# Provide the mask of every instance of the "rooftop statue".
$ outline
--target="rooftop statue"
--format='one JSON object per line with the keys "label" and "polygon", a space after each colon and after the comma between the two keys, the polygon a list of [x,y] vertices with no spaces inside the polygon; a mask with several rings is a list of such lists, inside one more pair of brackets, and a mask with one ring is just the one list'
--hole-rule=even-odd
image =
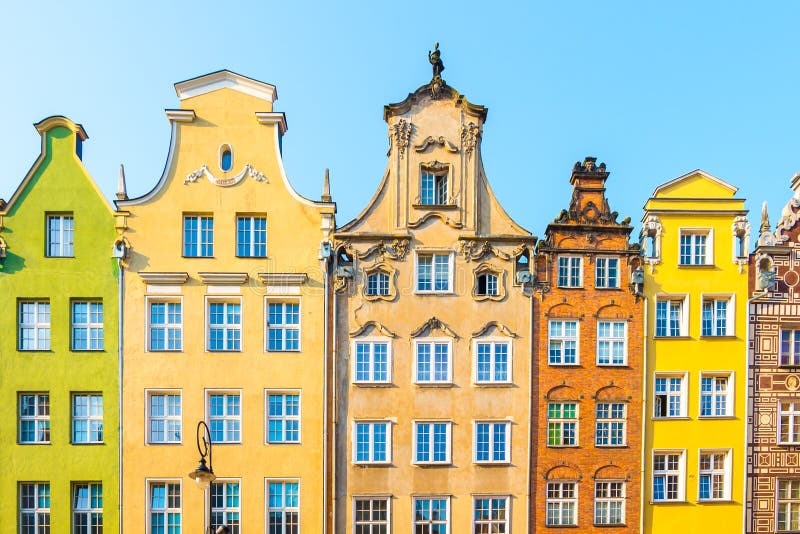
{"label": "rooftop statue", "polygon": [[432,66],[434,79],[441,76],[441,73],[445,68],[442,61],[440,57],[441,54],[438,48],[440,43],[436,42],[433,51],[429,51],[429,60]]}

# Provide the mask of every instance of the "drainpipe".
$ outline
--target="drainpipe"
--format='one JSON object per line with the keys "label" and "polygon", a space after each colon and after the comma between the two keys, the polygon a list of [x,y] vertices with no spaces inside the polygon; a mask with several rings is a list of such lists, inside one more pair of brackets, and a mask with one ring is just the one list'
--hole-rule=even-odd
{"label": "drainpipe", "polygon": [[[537,458],[539,454],[534,454],[532,437],[533,431],[532,425],[539,423],[533,421],[532,417],[533,413],[533,405],[534,397],[533,393],[534,383],[534,372],[533,368],[534,362],[533,355],[534,333],[534,313],[535,297],[532,291],[529,297],[529,329],[528,329],[530,348],[529,349],[529,358],[530,366],[528,380],[529,380],[528,395],[528,420],[527,452],[529,460],[526,476],[526,504],[528,529],[530,529],[531,515],[531,487],[532,477],[531,473]],[[526,296],[524,292],[522,296]]]}
{"label": "drainpipe", "polygon": [[324,314],[323,352],[324,358],[323,409],[323,493],[322,517],[323,533],[328,532],[328,492],[332,496],[336,495],[331,487],[333,476],[329,480],[327,471],[329,450],[328,439],[329,435],[328,426],[328,411],[329,407],[328,398],[328,378],[329,374],[328,357],[330,315],[328,311],[329,301],[329,286],[330,280],[328,267],[331,256],[329,243],[322,243],[320,249],[320,266],[323,274],[324,284]]}
{"label": "drainpipe", "polygon": [[746,407],[743,458],[742,464],[744,469],[743,474],[743,494],[742,498],[743,504],[743,532],[748,532],[747,515],[747,489],[748,481],[747,472],[748,442],[750,427],[748,423],[752,415],[751,410],[750,397],[748,393],[750,388],[751,374],[751,367],[750,344],[751,340],[749,319],[750,315],[749,306],[754,301],[768,295],[769,288],[765,288],[761,293],[755,295],[747,300],[745,308],[746,340],[746,375],[745,398]]}
{"label": "drainpipe", "polygon": [[645,489],[646,481],[645,462],[646,458],[647,400],[647,380],[648,358],[648,309],[649,303],[646,296],[642,295],[644,312],[643,323],[643,335],[642,386],[641,412],[642,422],[640,471],[640,509],[639,532],[644,534]]}
{"label": "drainpipe", "polygon": [[123,412],[122,396],[123,364],[123,309],[124,287],[124,267],[122,263],[122,257],[117,257],[118,271],[118,314],[117,318],[118,328],[118,419],[118,462],[119,468],[118,477],[119,493],[118,497],[119,519],[119,533],[122,534],[123,530],[122,514],[123,500],[123,447],[122,432],[123,426],[122,422]]}

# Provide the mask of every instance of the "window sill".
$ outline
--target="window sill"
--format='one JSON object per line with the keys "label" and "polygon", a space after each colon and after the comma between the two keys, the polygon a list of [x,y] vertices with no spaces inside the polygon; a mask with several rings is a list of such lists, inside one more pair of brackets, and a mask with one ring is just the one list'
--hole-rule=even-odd
{"label": "window sill", "polygon": [[497,461],[493,462],[487,461],[473,461],[473,464],[480,467],[511,467],[511,461]]}
{"label": "window sill", "polygon": [[567,286],[557,285],[556,287],[559,289],[585,289],[584,286]]}
{"label": "window sill", "polygon": [[[303,352],[299,349],[283,350],[271,350],[267,349],[264,353],[272,354],[272,353],[276,354],[287,353],[298,353]],[[243,352],[241,351],[213,351],[216,352]]]}
{"label": "window sill", "polygon": [[701,415],[697,417],[700,420],[735,420],[738,418],[737,417],[733,415],[717,416],[703,416]]}
{"label": "window sill", "polygon": [[596,444],[595,442],[595,447],[601,449],[627,449],[630,447],[626,444],[618,445],[606,445]]}
{"label": "window sill", "polygon": [[353,462],[353,466],[362,468],[379,467],[379,468],[392,467],[392,463],[389,461],[385,462]]}
{"label": "window sill", "polygon": [[75,257],[74,255],[68,256],[65,255],[61,256],[56,256],[46,255],[45,258],[52,259],[74,259]]}
{"label": "window sill", "polygon": [[17,352],[24,353],[53,353],[54,351],[50,349],[17,349]]}
{"label": "window sill", "polygon": [[737,339],[737,335],[701,335],[699,339],[706,340],[721,339],[726,340]]}
{"label": "window sill", "polygon": [[630,367],[627,362],[623,363],[619,363],[621,364],[613,363],[596,363],[597,368],[598,367],[609,368],[628,368]]}
{"label": "window sill", "polygon": [[573,445],[556,445],[546,444],[547,448],[560,449],[576,449],[580,447],[581,446],[577,444]]}
{"label": "window sill", "polygon": [[299,441],[291,441],[275,442],[271,442],[267,441],[264,445],[277,446],[294,445],[294,446],[303,444]]}
{"label": "window sill", "polygon": [[17,445],[22,446],[28,446],[45,445],[49,445],[53,444],[49,441],[45,442],[19,442],[18,440]]}
{"label": "window sill", "polygon": [[269,256],[265,255],[237,255],[239,254],[235,255],[236,258],[245,259],[269,259]]}
{"label": "window sill", "polygon": [[424,296],[455,296],[455,292],[450,290],[442,291],[430,291],[418,290],[414,292],[415,295]]}
{"label": "window sill", "polygon": [[146,445],[149,446],[176,446],[183,445],[183,443],[181,442],[147,442]]}
{"label": "window sill", "polygon": [[458,204],[427,204],[415,203],[411,206],[416,209],[428,209],[449,210],[453,210],[458,209]]}
{"label": "window sill", "polygon": [[415,386],[422,388],[448,388],[456,386],[453,382],[443,382],[439,383],[435,382],[415,382]]}
{"label": "window sill", "polygon": [[545,525],[546,528],[564,528],[575,529],[580,527],[576,524],[577,525]]}
{"label": "window sill", "polygon": [[106,353],[105,349],[70,349],[70,352],[75,353]]}
{"label": "window sill", "polygon": [[551,367],[560,367],[575,368],[579,368],[581,367],[580,363],[556,363],[548,362],[548,366]]}
{"label": "window sill", "polygon": [[614,524],[614,523],[603,524],[593,523],[593,526],[597,528],[623,528],[627,527],[627,523],[618,523]]}
{"label": "window sill", "polygon": [[690,504],[686,499],[682,500],[653,500],[649,501],[649,504],[654,505],[677,505]]}
{"label": "window sill", "polygon": [[214,447],[215,446],[220,445],[240,445],[243,443],[240,441],[219,441],[217,442],[213,442]]}
{"label": "window sill", "polygon": [[474,382],[472,385],[479,388],[491,388],[495,387],[504,388],[515,387],[515,384],[512,382]]}
{"label": "window sill", "polygon": [[100,446],[105,445],[105,442],[70,442],[70,445],[79,446]]}
{"label": "window sill", "polygon": [[161,350],[157,349],[149,349],[144,352],[149,353],[183,353],[183,349],[165,349]]}
{"label": "window sill", "polygon": [[689,340],[692,338],[688,335],[670,336],[660,336],[656,335],[652,338],[658,340]]}
{"label": "window sill", "polygon": [[609,287],[599,286],[595,285],[595,289],[603,291],[622,291],[622,288],[618,286]]}
{"label": "window sill", "polygon": [[687,416],[675,416],[671,417],[667,416],[653,416],[651,419],[654,421],[669,421],[673,420],[682,421],[686,421],[691,420],[691,418]]}
{"label": "window sill", "polygon": [[678,264],[677,266],[678,268],[703,269],[715,268],[717,266],[714,264]]}
{"label": "window sill", "polygon": [[189,256],[183,255],[182,258],[189,259],[215,259],[215,257],[213,256]]}
{"label": "window sill", "polygon": [[728,504],[733,502],[733,500],[731,499],[698,499],[696,504]]}
{"label": "window sill", "polygon": [[395,385],[391,382],[353,382],[353,386],[364,388],[382,388],[395,387]]}
{"label": "window sill", "polygon": [[453,467],[452,462],[429,462],[425,463],[421,462],[416,462],[412,463],[413,466],[421,468],[443,468],[441,467],[448,468]]}

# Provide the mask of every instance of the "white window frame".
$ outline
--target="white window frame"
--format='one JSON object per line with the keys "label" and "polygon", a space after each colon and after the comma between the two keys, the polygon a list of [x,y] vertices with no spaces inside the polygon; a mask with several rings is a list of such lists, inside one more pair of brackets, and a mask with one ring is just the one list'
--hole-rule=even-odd
{"label": "white window frame", "polygon": [[[182,480],[177,478],[173,479],[152,479],[148,478],[146,481],[146,533],[151,534],[153,530],[152,519],[152,514],[157,513],[163,515],[165,520],[164,527],[164,531],[168,533],[168,515],[176,513],[180,515],[180,527],[183,532],[183,516],[182,512],[183,502],[183,495]],[[165,507],[156,509],[152,508],[152,487],[163,484],[165,492],[164,501]],[[179,493],[180,507],[176,508],[169,506],[169,502],[168,485],[178,484]]]}
{"label": "white window frame", "polygon": [[[171,445],[183,443],[183,401],[181,389],[145,389],[146,411],[146,426],[145,431],[147,445]],[[165,416],[154,416],[152,413],[152,398],[155,396],[165,396]],[[155,441],[152,437],[152,423],[154,420],[163,421],[165,441]],[[180,402],[180,415],[169,415],[166,401],[168,396],[177,396]],[[167,438],[175,430],[169,431],[168,429],[170,422],[177,422],[180,436],[180,440],[171,440]]]}
{"label": "white window frame", "polygon": [[[213,516],[215,512],[223,514],[223,524],[228,526],[232,534],[239,534],[243,525],[242,516],[242,502],[243,498],[242,485],[242,480],[239,478],[217,478],[211,484],[209,488],[209,509],[211,520],[212,531],[216,532],[216,528],[222,525],[214,525]],[[214,508],[213,501],[212,489],[214,485],[224,485],[223,490],[223,500],[224,506],[221,508]],[[228,498],[228,484],[238,484],[238,507],[231,507],[227,506]],[[232,524],[228,522],[229,514],[237,514],[237,524]]]}
{"label": "white window frame", "polygon": [[[181,223],[181,234],[182,232],[181,249],[182,257],[187,258],[213,258],[215,253],[214,246],[214,235],[215,231],[214,224],[214,218],[213,214],[188,213],[183,213]],[[191,255],[187,255],[187,239],[186,220],[190,218],[197,218],[197,227],[193,232],[196,242],[197,254]],[[210,234],[211,240],[208,242],[202,240],[203,233],[202,224],[202,219],[209,219],[211,222],[211,227]],[[210,246],[211,254],[203,254],[202,246]]]}
{"label": "white window frame", "polygon": [[[205,347],[207,353],[228,352],[244,352],[244,338],[243,334],[244,330],[243,326],[244,320],[244,308],[241,296],[205,296]],[[231,332],[239,331],[239,348],[227,349],[229,348],[215,349],[211,348],[211,304],[224,304],[224,323],[218,325],[214,325],[214,329],[222,329],[223,333],[223,345],[227,346]],[[228,323],[227,318],[228,313],[226,307],[231,304],[239,305],[239,323]]]}
{"label": "white window frame", "polygon": [[[597,479],[594,484],[593,493],[594,508],[593,523],[595,525],[609,526],[624,525],[626,514],[626,483],[624,480],[612,479]],[[621,504],[620,511],[620,520],[617,522],[611,522],[611,514],[610,510],[612,504]],[[610,496],[612,484],[621,484],[621,496]],[[604,496],[598,496],[598,491],[603,486],[607,488]],[[606,505],[604,511],[600,512],[598,508],[601,504]],[[598,511],[602,514],[601,519],[606,519],[603,521],[598,521]]]}
{"label": "white window frame", "polygon": [[[413,375],[411,380],[416,384],[425,386],[448,385],[453,384],[453,344],[451,338],[420,338],[414,340],[413,349],[414,347],[414,363],[412,371]],[[443,380],[435,380],[435,345],[444,343],[447,347],[447,377]],[[418,347],[421,345],[431,345],[430,376],[431,380],[420,380],[419,375],[419,352]]]}
{"label": "white window frame", "polygon": [[[279,511],[282,515],[282,533],[286,534],[286,512],[296,513],[297,517],[297,526],[299,531],[302,520],[302,486],[300,478],[265,478],[264,494],[265,510],[265,526],[268,533],[270,526],[270,510]],[[270,498],[269,487],[270,483],[278,483],[283,484],[283,506],[280,508],[270,508]],[[297,507],[286,507],[286,484],[297,484]]]}
{"label": "white window frame", "polygon": [[[511,464],[511,437],[512,426],[511,422],[507,420],[475,420],[473,423],[473,463],[478,464]],[[489,447],[488,451],[489,459],[485,460],[478,459],[478,425],[489,425]],[[495,443],[495,426],[500,426],[504,427],[504,432],[505,442],[502,448],[503,459],[499,460],[492,459],[499,448],[497,443]]]}
{"label": "white window frame", "polygon": [[[731,500],[731,490],[732,482],[731,478],[732,454],[732,449],[700,449],[698,452],[698,502],[722,502]],[[713,497],[701,498],[700,493],[703,476],[719,476],[720,474],[723,478],[723,493],[722,497]],[[720,470],[713,467],[707,470],[702,469],[702,456],[707,455],[724,455],[723,462],[723,468]]]}
{"label": "white window frame", "polygon": [[[392,497],[388,495],[354,495],[351,500],[352,506],[352,532],[356,532],[356,529],[360,526],[372,527],[371,530],[375,530],[378,527],[384,526],[387,533],[391,533],[392,517]],[[369,502],[369,509],[370,515],[369,519],[358,521],[357,504],[358,501]],[[386,506],[386,519],[382,520],[373,518],[374,506],[374,502],[384,502]]]}
{"label": "white window frame", "polygon": [[[45,257],[75,257],[74,250],[75,226],[74,213],[48,213],[46,217],[45,244]],[[53,220],[59,220],[58,241],[55,245],[58,247],[55,254],[51,253],[54,243],[51,240],[51,230],[50,225]],[[65,220],[71,221],[71,229],[65,230]]]}
{"label": "white window frame", "polygon": [[[417,465],[448,465],[452,464],[452,432],[453,422],[450,420],[412,420],[413,435],[412,452],[412,464]],[[431,425],[446,424],[446,432],[445,436],[446,442],[446,456],[445,460],[433,460],[435,441],[433,427],[430,430],[430,435],[428,456],[428,460],[418,460],[418,426],[422,424],[427,424]]]}
{"label": "white window frame", "polygon": [[[17,308],[18,313],[17,322],[17,350],[22,351],[49,351],[51,344],[51,308],[49,299],[37,299],[22,299],[18,301]],[[23,305],[34,304],[33,319],[33,323],[23,323]],[[23,347],[23,330],[33,330],[33,348],[27,348]],[[42,310],[42,306],[46,306],[46,311]],[[48,317],[44,321],[44,315]]]}
{"label": "white window frame", "polygon": [[[800,400],[792,399],[778,399],[777,404],[778,417],[777,434],[777,443],[780,445],[800,445],[800,433],[795,435],[793,430],[798,423],[794,422],[800,418]],[[787,435],[789,439],[783,440],[784,416],[787,420],[786,426],[788,430]],[[783,405],[788,405],[789,409],[785,410]]]}
{"label": "white window frame", "polygon": [[[700,305],[700,331],[701,337],[714,337],[735,336],[736,308],[735,294],[705,294],[701,294]],[[716,334],[717,308],[712,305],[712,334],[703,333],[704,310],[706,302],[710,302],[714,303],[718,301],[723,301],[727,303],[725,315],[725,334]]]}
{"label": "white window frame", "polygon": [[[443,171],[436,171],[429,169],[423,167],[420,173],[419,192],[419,206],[438,206],[449,205],[450,193],[449,167]],[[432,202],[425,202],[423,183],[426,175],[432,177]],[[442,198],[442,191],[441,182],[444,182],[444,190],[445,198]]]}
{"label": "white window frame", "polygon": [[[33,524],[27,526],[32,526],[37,534],[44,531],[50,532],[51,527],[51,486],[49,482],[20,482],[18,485],[18,501],[19,527],[18,532],[22,532],[22,523],[23,515],[28,515],[32,516]],[[23,487],[31,487],[33,492],[34,507],[24,507],[23,498]],[[47,506],[40,507],[40,498],[47,498]],[[40,491],[44,494],[40,497]]]}
{"label": "white window frame", "polygon": [[[800,327],[795,326],[791,328],[781,328],[779,336],[779,366],[784,368],[789,367],[795,367],[800,366]],[[784,353],[784,334],[787,334],[788,352]],[[785,354],[791,359],[787,362],[785,362],[784,357]]]}
{"label": "white window frame", "polygon": [[[393,424],[391,420],[371,419],[358,419],[353,421],[352,426],[352,438],[351,442],[352,452],[352,463],[356,465],[387,465],[392,463],[392,436]],[[375,426],[382,425],[386,427],[386,458],[383,460],[375,460]],[[369,458],[366,460],[359,460],[357,456],[358,454],[358,425],[367,425],[369,434],[367,445],[369,450],[368,453]]]}
{"label": "white window frame", "polygon": [[[391,274],[381,269],[376,269],[373,270],[366,273],[365,288],[365,294],[368,296],[389,296],[391,293]],[[376,280],[374,284],[371,284],[372,280]]]}
{"label": "white window frame", "polygon": [[[700,376],[698,415],[699,418],[718,418],[733,417],[735,409],[734,401],[735,387],[733,371],[701,371]],[[703,383],[704,379],[712,379],[711,404],[712,414],[703,414],[703,399],[706,395],[703,389]],[[726,409],[724,414],[715,414],[716,399],[724,396]],[[726,390],[723,395],[718,394],[716,390],[716,379],[723,378],[727,379]]]}
{"label": "white window frame", "polygon": [[[513,343],[509,338],[491,337],[473,338],[472,348],[473,354],[473,384],[484,386],[509,384],[513,383]],[[489,369],[490,380],[479,380],[479,345],[486,344],[490,345],[489,360]],[[506,348],[506,380],[497,380],[497,372],[496,347],[504,344]]]}
{"label": "white window frame", "polygon": [[[414,293],[419,294],[450,294],[454,293],[454,255],[452,250],[447,250],[438,249],[434,250],[417,250],[414,256]],[[435,289],[436,277],[436,257],[448,255],[448,260],[447,264],[448,268],[448,288],[441,290]],[[420,256],[432,256],[431,264],[430,277],[431,289],[420,289]]]}
{"label": "white window frame", "polygon": [[[475,294],[478,296],[500,296],[500,274],[494,271],[482,271],[475,276]],[[481,277],[485,277],[486,280],[485,285],[485,292],[480,292],[479,290]]]}
{"label": "white window frame", "polygon": [[[51,443],[50,396],[48,392],[17,392],[18,438],[17,443],[21,445],[44,444]],[[34,415],[23,415],[22,410],[22,397],[34,397]],[[34,439],[31,441],[23,441],[23,431],[22,426],[23,422],[30,422],[34,424]],[[41,397],[47,397],[46,401],[47,413],[43,414],[39,413],[43,405]],[[46,435],[48,439],[39,439],[40,435],[42,436]],[[40,434],[43,430],[46,434]]]}
{"label": "white window frame", "polygon": [[[71,519],[71,532],[74,534],[89,534],[92,532],[91,528],[92,524],[91,519],[92,514],[99,514],[101,520],[100,523],[103,524],[103,507],[98,508],[92,507],[92,486],[99,486],[100,490],[101,500],[103,493],[103,484],[100,482],[82,482],[73,482],[71,485],[70,499]],[[86,485],[89,494],[88,497],[89,506],[85,508],[75,508],[76,498],[76,492],[78,488]],[[79,531],[76,525],[76,518],[79,514],[87,516],[87,529]]]}
{"label": "white window frame", "polygon": [[[83,352],[104,351],[104,310],[103,301],[99,299],[72,299],[70,302],[70,349],[74,352]],[[76,305],[85,304],[87,308],[86,314],[87,318],[86,322],[76,322]],[[76,330],[86,330],[86,348],[80,348],[76,346]],[[99,305],[101,318],[100,322],[92,321],[92,305]],[[92,347],[93,342],[97,343],[97,346]]]}
{"label": "white window frame", "polygon": [[[678,235],[677,252],[678,264],[680,267],[709,266],[714,266],[714,235],[713,228],[693,227],[684,227],[679,229]],[[696,253],[697,244],[693,238],[690,245],[691,249],[691,263],[682,263],[681,244],[683,235],[691,235],[693,236],[702,235],[706,236],[705,253],[702,257],[705,263],[694,263],[699,256]]]}
{"label": "white window frame", "polygon": [[[686,449],[653,449],[651,459],[652,464],[650,485],[651,493],[651,500],[653,503],[676,502],[686,502],[686,496],[685,489],[686,483]],[[657,476],[665,477],[677,475],[677,497],[673,499],[666,498],[667,494],[666,479],[664,488],[665,492],[665,499],[655,499],[655,480]],[[678,455],[678,471],[669,469],[668,464],[665,463],[666,469],[657,471],[655,467],[655,459],[657,455]]]}
{"label": "white window frame", "polygon": [[[264,408],[265,420],[265,444],[276,445],[296,445],[302,443],[302,393],[300,389],[265,389],[264,394],[265,410]],[[283,422],[283,428],[282,433],[285,438],[287,433],[286,426],[287,422],[297,422],[297,440],[270,441],[270,422],[274,420],[278,420]],[[271,395],[278,395],[283,396],[282,405],[283,415],[279,417],[272,417],[269,410],[270,406],[269,400]],[[286,395],[296,395],[298,398],[298,415],[286,415]]]}
{"label": "white window frame", "polygon": [[[302,351],[302,342],[303,332],[302,328],[303,318],[303,310],[302,301],[299,296],[270,296],[265,298],[264,307],[264,352],[279,353],[289,352],[294,353]],[[269,308],[270,304],[281,304],[281,317],[285,322],[286,314],[286,304],[298,305],[298,324],[281,322],[272,326],[269,321]],[[282,348],[278,349],[269,349],[269,334],[271,330],[281,330]],[[286,349],[286,331],[297,331],[297,348]]]}
{"label": "white window frame", "polygon": [[[669,419],[686,418],[688,415],[688,401],[689,377],[687,372],[668,372],[655,372],[653,383],[653,419],[664,420]],[[681,389],[677,396],[680,400],[680,413],[677,415],[669,415],[669,409],[670,397],[676,396],[669,388],[669,381],[667,384],[666,403],[666,415],[657,415],[656,411],[658,404],[657,398],[659,394],[656,389],[656,380],[662,378],[668,379],[680,378]]]}
{"label": "white window frame", "polygon": [[[578,526],[579,502],[579,486],[577,480],[548,480],[545,485],[545,522],[548,527],[571,526]],[[558,516],[559,518],[557,522],[551,522],[550,519],[549,509],[551,504],[558,506]],[[571,522],[563,522],[565,505],[571,505]],[[573,497],[563,497],[565,485],[573,485],[572,492]],[[550,485],[558,486],[558,497],[550,497]]]}
{"label": "white window frame", "polygon": [[[74,445],[103,444],[105,436],[104,427],[104,416],[103,397],[102,393],[94,392],[73,392],[70,396],[70,444]],[[75,424],[81,421],[86,422],[86,429],[87,441],[76,441],[76,428]],[[77,398],[87,398],[87,415],[77,416],[75,414],[76,406],[75,402]],[[92,399],[99,397],[101,402],[100,407],[101,411],[100,415],[92,414]],[[101,437],[100,439],[92,439],[92,435],[99,433]],[[93,428],[92,424],[99,422],[99,426]]]}
{"label": "white window frame", "polygon": [[[620,257],[616,256],[599,256],[595,258],[595,288],[604,289],[614,289],[620,287],[621,271],[620,267],[621,263]],[[612,279],[609,273],[610,262],[616,262],[616,276]],[[604,273],[601,277],[600,268],[600,262],[604,263]]]}
{"label": "white window frame", "polygon": [[[792,527],[791,516],[792,518],[792,509],[800,508],[800,499],[791,497],[792,486],[800,485],[800,479],[791,477],[782,477],[777,480],[775,500],[775,526],[777,532],[797,532],[798,529]],[[780,520],[782,504],[788,508],[784,515],[788,522],[787,528],[781,528]],[[787,492],[789,496],[783,499],[781,495],[782,485],[786,484],[790,485]]]}
{"label": "white window frame", "polygon": [[[387,385],[392,383],[393,377],[393,359],[391,338],[385,337],[366,337],[362,338],[356,338],[351,342],[352,366],[352,383],[359,385]],[[386,380],[379,380],[375,378],[376,373],[375,368],[375,344],[386,344]],[[367,364],[369,377],[367,380],[359,380],[358,375],[358,344],[365,344],[369,346],[369,355]]]}
{"label": "white window frame", "polygon": [[[478,531],[479,526],[485,526],[490,528],[489,532],[499,532],[501,531],[492,529],[492,527],[503,527],[502,533],[510,533],[511,503],[510,495],[473,495],[472,504],[472,532],[474,533]],[[479,518],[477,515],[477,505],[478,501],[485,501],[489,501],[488,517],[484,516]],[[504,518],[501,519],[495,518],[495,509],[492,501],[503,501]]]}
{"label": "white window frame", "polygon": [[[216,416],[212,419],[223,421],[223,440],[213,440],[214,445],[235,444],[239,444],[243,443],[243,434],[244,430],[243,419],[243,415],[244,411],[242,389],[205,389],[205,416],[204,420],[208,425],[211,434],[212,422],[210,401],[212,395],[225,395],[224,405],[226,413],[228,406],[228,397],[235,395],[239,397],[239,412],[238,416],[232,416],[225,413],[221,416]],[[238,440],[227,439],[228,433],[234,431],[227,428],[227,421],[237,421],[238,419],[239,424],[238,428],[239,436]]]}
{"label": "white window frame", "polygon": [[[236,214],[236,224],[235,229],[236,233],[235,246],[235,256],[241,258],[266,258],[268,255],[268,242],[269,230],[267,218],[266,214]],[[239,248],[240,244],[239,237],[239,222],[246,219],[250,220],[250,229],[246,232],[249,240],[248,251],[247,255],[239,255]],[[256,245],[255,240],[258,231],[255,228],[255,220],[264,220],[264,255],[255,255],[255,249]]]}
{"label": "white window frame", "polygon": [[[579,446],[580,403],[574,400],[561,400],[559,401],[549,401],[546,405],[546,446],[549,448],[573,448]],[[552,428],[559,428],[559,442],[550,444],[550,425],[557,425]],[[573,438],[573,443],[566,443],[565,434],[565,427],[569,424],[574,425]],[[574,405],[575,409],[575,418],[568,418],[564,416],[564,405]],[[550,418],[550,405],[561,405],[559,417]]]}
{"label": "white window frame", "polygon": [[[575,254],[563,254],[557,256],[556,265],[556,277],[557,287],[568,288],[583,288],[584,266],[583,257]],[[567,269],[566,279],[561,278],[562,259],[566,260],[565,268]],[[574,273],[575,266],[573,262],[577,259],[578,275],[577,284],[575,284]]]}
{"label": "white window frame", "polygon": [[[561,318],[557,319],[548,319],[548,365],[551,366],[580,366],[580,361],[581,321],[577,319]],[[565,342],[575,342],[575,362],[566,362],[566,356],[564,350]],[[559,361],[555,362],[551,360],[551,351],[554,346],[560,346],[560,352]],[[575,336],[566,336],[566,323],[575,323]],[[555,335],[553,333],[555,323],[562,323],[561,330],[563,334]]]}
{"label": "white window frame", "polygon": [[[628,362],[628,321],[624,320],[598,319],[596,323],[596,336],[597,340],[596,351],[596,365],[601,366],[626,366]],[[622,362],[615,362],[613,352],[614,345],[622,341]],[[608,354],[609,362],[600,362],[601,342],[608,343]],[[600,332],[600,326],[605,323],[609,323],[611,336],[601,337]],[[623,324],[623,334],[622,338],[614,336],[614,324]]]}
{"label": "white window frame", "polygon": [[[653,336],[657,338],[682,337],[687,337],[689,333],[688,314],[689,316],[689,298],[688,294],[662,294],[656,296],[654,306]],[[671,308],[668,304],[667,311],[666,335],[658,335],[658,303],[663,301],[674,303],[680,303],[679,318],[679,330],[678,335],[672,335],[670,325],[670,314]]]}
{"label": "white window frame", "polygon": [[[627,403],[620,401],[602,401],[598,400],[595,405],[595,446],[599,448],[606,448],[623,447],[627,446]],[[621,425],[622,443],[611,443],[612,439],[612,424]],[[613,417],[613,405],[622,405],[622,418]],[[608,413],[609,417],[601,418],[599,411],[600,405],[608,405]],[[600,443],[601,435],[606,435],[608,443]],[[606,430],[600,425],[606,425]]]}
{"label": "white window frame", "polygon": [[[411,515],[412,513],[412,526],[415,533],[419,532],[418,527],[424,527],[424,534],[431,534],[433,531],[433,526],[439,524],[444,524],[446,533],[451,533],[451,495],[416,495],[412,497]],[[428,520],[418,521],[416,515],[416,503],[419,501],[433,501],[435,500],[444,500],[446,503],[446,518],[443,523],[441,518],[434,523],[432,518]]]}
{"label": "white window frame", "polygon": [[[183,347],[184,334],[183,329],[184,309],[182,296],[172,298],[145,296],[146,315],[145,322],[145,352],[183,352]],[[170,330],[179,333],[180,347],[175,349],[166,348],[162,349],[152,349],[152,332],[154,328],[163,329],[165,333],[165,347],[168,347],[168,337]],[[152,304],[165,304],[165,323],[160,323],[154,324],[152,321]],[[170,323],[168,320],[170,314],[168,308],[170,304],[178,304],[180,307],[180,323]]]}

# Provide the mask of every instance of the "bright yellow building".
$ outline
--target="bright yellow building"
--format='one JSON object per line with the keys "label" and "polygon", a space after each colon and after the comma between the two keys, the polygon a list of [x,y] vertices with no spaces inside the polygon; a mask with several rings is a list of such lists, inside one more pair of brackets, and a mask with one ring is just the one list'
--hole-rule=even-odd
{"label": "bright yellow building", "polygon": [[745,426],[747,261],[749,226],[743,199],[735,198],[737,188],[699,169],[659,186],[646,204],[642,232],[645,254],[645,283],[647,328],[646,367],[647,390],[645,399],[646,429],[644,457],[645,472],[643,498],[644,532],[688,533],[709,531],[730,533],[742,531]]}
{"label": "bright yellow building", "polygon": [[126,235],[131,251],[125,266],[125,296],[123,413],[123,527],[127,533],[160,533],[180,524],[183,532],[202,532],[204,495],[186,475],[197,465],[196,426],[202,419],[210,425],[216,481],[211,488],[209,513],[214,527],[224,523],[251,533],[275,532],[323,532],[325,505],[326,312],[326,280],[320,259],[334,224],[335,206],[326,190],[320,203],[299,196],[288,182],[281,159],[281,141],[287,125],[283,114],[273,111],[276,87],[223,70],[176,84],[181,109],[166,110],[172,127],[171,146],[163,175],[153,190],[138,199],[118,201],[118,207],[128,213]]}

